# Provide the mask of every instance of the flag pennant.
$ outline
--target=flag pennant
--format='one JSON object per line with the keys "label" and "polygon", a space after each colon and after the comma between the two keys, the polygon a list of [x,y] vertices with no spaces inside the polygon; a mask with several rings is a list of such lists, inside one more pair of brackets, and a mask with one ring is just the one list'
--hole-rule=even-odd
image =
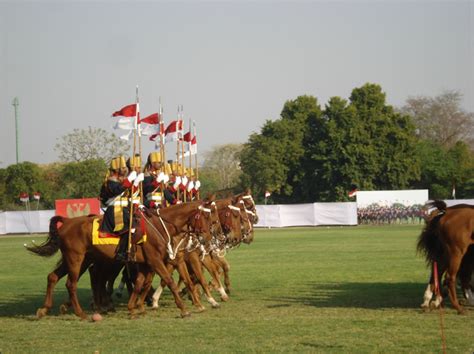
{"label": "flag pennant", "polygon": [[348,196],[351,198],[356,196],[357,194],[357,189],[355,189],[351,190],[349,193],[348,191]]}
{"label": "flag pennant", "polygon": [[117,129],[130,130],[134,129],[135,122],[135,118],[133,117],[121,117],[117,122],[114,127],[114,129]]}
{"label": "flag pennant", "polygon": [[115,117],[121,116],[126,117],[135,117],[137,114],[137,104],[132,104],[124,107],[120,110],[113,113],[112,116]]}
{"label": "flag pennant", "polygon": [[182,131],[183,127],[183,121],[181,120],[175,120],[170,123],[165,130],[164,135],[165,133],[165,142],[169,142],[178,141],[179,137],[179,135]]}
{"label": "flag pennant", "polygon": [[21,202],[25,202],[25,203],[29,201],[29,194],[25,192],[21,192],[19,196],[19,198]]}
{"label": "flag pennant", "polygon": [[183,140],[186,142],[190,143],[192,139],[192,137],[191,132],[187,132],[185,135],[184,133]]}
{"label": "flag pennant", "polygon": [[154,113],[144,118],[139,120],[139,123],[145,123],[155,125],[159,124],[160,120],[160,117],[159,113]]}
{"label": "flag pennant", "polygon": [[38,192],[34,192],[33,194],[33,198],[36,200],[40,200],[41,196],[42,195]]}
{"label": "flag pennant", "polygon": [[121,141],[122,140],[129,141],[130,139],[131,133],[132,135],[133,130],[130,130],[127,134],[120,136]]}
{"label": "flag pennant", "polygon": [[141,134],[145,136],[158,136],[160,132],[160,126],[157,124],[143,124],[142,127]]}
{"label": "flag pennant", "polygon": [[191,140],[187,145],[188,145],[186,148],[187,151],[185,152],[184,156],[189,156],[189,154],[193,155],[197,154],[197,141],[196,136],[193,136]]}

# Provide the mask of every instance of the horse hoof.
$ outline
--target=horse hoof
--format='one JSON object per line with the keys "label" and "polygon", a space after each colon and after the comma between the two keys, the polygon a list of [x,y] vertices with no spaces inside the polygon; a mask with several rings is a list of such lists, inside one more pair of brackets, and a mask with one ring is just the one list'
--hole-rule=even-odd
{"label": "horse hoof", "polygon": [[155,305],[157,306],[153,305],[152,308],[152,310],[157,310],[159,307],[159,305]]}
{"label": "horse hoof", "polygon": [[219,309],[220,308],[220,304],[218,303],[214,304],[212,306],[213,309]]}
{"label": "horse hoof", "polygon": [[197,307],[197,312],[200,313],[205,311],[207,309],[203,306],[199,306],[201,307]]}
{"label": "horse hoof", "polygon": [[47,315],[47,311],[49,311],[45,308],[39,308],[36,313],[37,318],[39,319]]}
{"label": "horse hoof", "polygon": [[229,299],[229,297],[227,296],[221,296],[221,300],[225,302],[227,302]]}
{"label": "horse hoof", "polygon": [[63,315],[67,314],[68,310],[68,308],[65,304],[61,304],[63,305],[60,305],[59,310],[60,314]]}
{"label": "horse hoof", "polygon": [[182,312],[181,315],[182,318],[186,318],[191,316],[191,313],[187,311],[186,312]]}

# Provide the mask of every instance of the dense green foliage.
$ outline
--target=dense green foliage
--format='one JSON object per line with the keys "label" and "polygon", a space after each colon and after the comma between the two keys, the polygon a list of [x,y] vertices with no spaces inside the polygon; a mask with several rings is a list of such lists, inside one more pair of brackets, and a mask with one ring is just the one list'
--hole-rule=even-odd
{"label": "dense green foliage", "polygon": [[[423,124],[425,130],[428,126],[429,115],[420,109],[398,111],[386,103],[386,96],[379,85],[369,83],[353,90],[348,101],[339,97],[332,97],[322,109],[316,98],[311,96],[301,96],[285,103],[280,118],[274,121],[266,121],[260,132],[251,135],[241,154],[241,164],[242,170],[241,187],[250,186],[260,203],[266,190],[272,192],[271,200],[275,203],[330,202],[348,200],[347,192],[355,186],[362,190],[391,190],[417,188],[429,189],[431,198],[450,199],[453,186],[456,186],[456,198],[473,198],[474,153],[466,142],[459,140],[451,145],[441,144],[439,135],[420,134],[420,129],[415,123]],[[458,101],[454,99],[437,102],[437,109],[441,110],[444,104],[453,112]],[[437,131],[442,132],[445,121],[434,117],[430,124],[436,125]],[[473,118],[473,114],[461,114],[455,117],[466,120],[465,128]],[[410,114],[419,114],[424,117],[415,117]],[[459,139],[465,135],[457,133]]]}
{"label": "dense green foliage", "polygon": [[[57,284],[52,315],[37,321],[34,312],[43,303],[47,273],[51,271],[57,259],[42,259],[27,253],[22,245],[33,237],[38,244],[44,238],[37,235],[24,237],[0,237],[0,284],[0,352],[5,353],[94,353],[119,353],[123,352],[152,353],[306,352],[360,353],[442,353],[439,311],[424,313],[419,308],[429,274],[422,258],[415,254],[416,239],[421,230],[421,226],[402,225],[387,227],[350,227],[271,229],[257,230],[254,244],[246,245],[228,253],[233,289],[228,302],[221,304],[221,309],[213,310],[202,299],[208,311],[196,313],[187,299],[186,304],[193,312],[191,318],[181,319],[169,291],[164,291],[159,309],[135,320],[128,320],[125,298],[120,301],[116,313],[108,314],[100,324],[83,321],[72,315],[58,315],[58,305],[68,297],[64,278]],[[449,305],[443,312],[444,330],[448,353],[472,353],[474,349],[472,335],[474,313],[471,308],[466,316],[459,316]],[[90,287],[87,271],[79,284],[79,298],[89,315]]]}
{"label": "dense green foliage", "polygon": [[62,164],[53,164],[40,166],[30,162],[24,162],[10,166],[5,169],[0,170],[0,209],[9,210],[21,209],[24,208],[19,199],[19,194],[26,191],[31,197],[34,192],[41,192],[40,208],[50,209],[54,207],[55,199],[82,198],[93,198],[99,195],[100,188],[107,169],[107,166],[104,161],[100,160],[87,160],[80,162],[73,162]]}

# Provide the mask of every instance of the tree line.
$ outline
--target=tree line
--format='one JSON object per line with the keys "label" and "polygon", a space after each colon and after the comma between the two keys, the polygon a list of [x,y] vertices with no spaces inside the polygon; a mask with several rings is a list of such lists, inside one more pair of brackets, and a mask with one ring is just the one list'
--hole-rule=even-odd
{"label": "tree line", "polygon": [[[284,103],[279,119],[266,121],[259,132],[251,135],[246,143],[214,146],[205,156],[199,175],[202,185],[202,195],[213,191],[238,192],[250,186],[257,201],[262,202],[266,191],[271,192],[271,203],[333,202],[349,200],[348,193],[351,189],[369,190],[430,189],[430,198],[451,199],[454,187],[456,198],[474,198],[474,114],[460,109],[461,94],[449,90],[433,98],[421,96],[409,98],[403,107],[395,108],[387,104],[385,94],[379,85],[368,83],[353,90],[349,98],[333,97],[322,107],[315,96],[304,95]],[[97,197],[111,157],[128,151],[127,144],[102,129],[89,128],[85,130],[77,129],[61,138],[56,146],[61,162],[45,165],[23,162],[0,170],[0,210],[23,209],[19,197],[20,192],[41,192],[40,208],[53,209],[55,199],[84,198]]]}

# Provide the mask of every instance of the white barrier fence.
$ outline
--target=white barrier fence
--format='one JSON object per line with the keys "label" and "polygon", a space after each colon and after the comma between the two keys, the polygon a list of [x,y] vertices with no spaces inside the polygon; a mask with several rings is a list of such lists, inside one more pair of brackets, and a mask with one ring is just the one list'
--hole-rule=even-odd
{"label": "white barrier fence", "polygon": [[[278,227],[301,226],[340,225],[357,225],[357,203],[353,202],[347,202],[343,203],[319,203],[284,205],[257,205],[257,212],[259,217],[259,221],[256,227]],[[0,235],[15,233],[43,233],[48,232],[50,218],[55,215],[55,210],[42,210],[38,211],[14,211],[0,212]],[[474,199],[468,200],[445,200],[448,206],[456,205],[461,203],[474,205]]]}
{"label": "white barrier fence", "polygon": [[315,203],[305,204],[283,205],[257,205],[257,212],[259,220],[257,227],[277,227],[300,226],[338,225],[357,225],[357,204],[354,202],[343,202],[339,203]]}

